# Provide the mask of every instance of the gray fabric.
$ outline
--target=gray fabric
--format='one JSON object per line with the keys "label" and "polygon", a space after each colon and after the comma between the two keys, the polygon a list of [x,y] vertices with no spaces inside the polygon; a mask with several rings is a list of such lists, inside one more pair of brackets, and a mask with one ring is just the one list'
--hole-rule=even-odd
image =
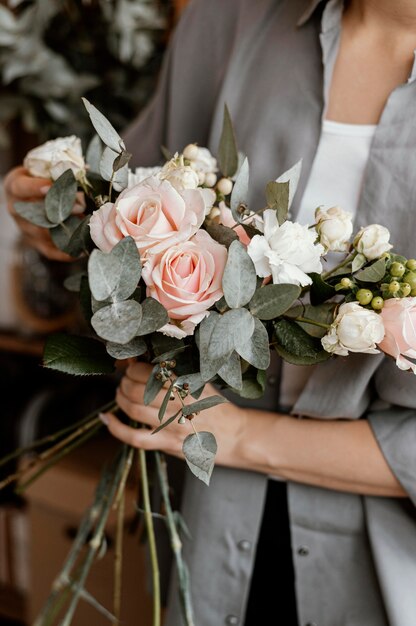
{"label": "gray fabric", "polygon": [[[216,150],[221,128],[223,105],[227,101],[236,127],[240,147],[251,159],[253,202],[262,207],[264,184],[303,157],[303,170],[292,213],[296,214],[318,144],[328,84],[339,41],[341,3],[331,0],[321,17],[324,3],[288,0],[195,0],[185,12],[168,53],[157,94],[148,110],[126,135],[129,149],[134,152],[136,165],[155,165],[160,159],[159,147],[162,143],[174,152],[193,140]],[[368,418],[383,454],[412,500],[363,497],[289,483],[289,501],[300,625],[336,626],[411,626],[416,623],[415,507],[416,501],[416,390],[414,377],[396,369],[393,362],[381,357],[357,355],[318,366],[293,410],[297,414],[319,418]],[[193,538],[184,542],[185,555],[191,570],[197,626],[242,625],[262,510],[267,476],[216,467],[209,489],[187,473],[182,507]],[[356,225],[381,222],[391,230],[393,243],[405,254],[414,254],[416,187],[415,168],[416,118],[416,84],[411,82],[396,89],[388,100],[371,147]],[[182,622],[174,587],[165,626],[180,626]],[[278,401],[275,382],[272,378],[264,408],[275,409]],[[270,622],[278,624],[279,594],[276,588],[276,617]]]}

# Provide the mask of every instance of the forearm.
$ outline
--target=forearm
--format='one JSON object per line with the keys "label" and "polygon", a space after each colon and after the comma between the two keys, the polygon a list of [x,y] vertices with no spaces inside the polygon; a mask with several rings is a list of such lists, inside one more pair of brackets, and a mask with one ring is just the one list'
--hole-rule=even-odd
{"label": "forearm", "polygon": [[367,495],[394,497],[403,497],[407,495],[389,467],[378,445],[370,426],[367,421],[300,419],[284,415],[280,416],[260,411],[253,410],[248,412],[242,436],[237,447],[236,466],[277,476],[288,480],[336,490]]}

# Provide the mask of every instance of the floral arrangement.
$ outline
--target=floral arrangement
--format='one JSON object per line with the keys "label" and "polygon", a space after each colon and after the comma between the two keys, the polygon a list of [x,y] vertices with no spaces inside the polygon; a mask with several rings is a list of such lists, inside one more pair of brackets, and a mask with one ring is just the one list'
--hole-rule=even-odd
{"label": "floral arrangement", "polygon": [[[287,218],[299,178],[300,162],[266,187],[266,206],[255,212],[248,207],[249,165],[247,158],[239,154],[229,113],[226,108],[217,161],[207,148],[188,144],[181,154],[167,155],[163,167],[130,169],[127,147],[108,120],[89,101],[83,100],[97,134],[84,157],[79,139],[74,136],[54,140],[29,152],[24,163],[31,175],[49,177],[52,183],[43,203],[20,203],[15,208],[21,216],[49,230],[56,245],[71,256],[85,260],[85,269],[66,280],[67,289],[78,291],[87,324],[86,336],[59,335],[48,338],[44,355],[44,366],[79,375],[113,372],[115,360],[139,358],[154,364],[145,391],[144,403],[149,405],[160,392],[163,396],[156,433],[176,420],[184,426],[183,454],[191,471],[207,485],[213,470],[217,445],[213,433],[197,431],[199,412],[226,401],[221,395],[200,397],[208,381],[249,399],[263,395],[271,349],[292,364],[316,364],[338,355],[382,352],[395,358],[398,368],[416,373],[416,336],[413,328],[416,312],[416,262],[393,252],[388,229],[378,224],[362,227],[354,236],[351,216],[339,207],[316,208],[314,225],[302,225]],[[62,588],[72,593],[64,624],[69,624],[82,593],[86,575],[101,544],[103,530],[113,498],[118,506],[135,450],[124,446],[113,466],[104,472],[92,510],[99,511],[98,521],[88,512],[72,551],[38,623],[49,623]],[[96,414],[57,434],[58,442],[20,471],[19,478],[36,468],[23,488],[65,453],[94,435],[101,426]],[[156,465],[178,572],[185,624],[194,624],[186,566],[181,557],[178,522],[170,506],[164,458],[156,452]],[[153,564],[156,558],[144,450],[139,450],[144,506]],[[78,579],[70,577],[87,535],[94,530]],[[169,399],[180,399],[180,409],[169,415]],[[159,624],[158,597],[155,593],[155,625]],[[340,256],[334,265],[333,254]]]}
{"label": "floral arrangement", "polygon": [[151,95],[165,43],[171,8],[168,0],[96,0],[84,1],[68,0],[64,2],[57,0],[9,0],[0,4],[0,82],[2,86],[0,98],[0,144],[7,145],[8,139],[7,127],[10,121],[19,118],[25,130],[36,133],[43,140],[65,133],[70,129],[84,140],[90,138],[90,127],[82,114],[81,95],[87,95],[100,105],[117,128],[125,127]]}

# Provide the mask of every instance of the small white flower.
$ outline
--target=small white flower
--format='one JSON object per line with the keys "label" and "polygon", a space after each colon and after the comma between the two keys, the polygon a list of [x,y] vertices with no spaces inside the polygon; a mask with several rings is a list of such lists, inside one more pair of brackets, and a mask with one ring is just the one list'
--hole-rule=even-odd
{"label": "small white flower", "polygon": [[248,246],[247,250],[255,266],[257,275],[262,278],[272,276],[274,284],[289,283],[304,286],[311,284],[313,280],[306,274],[314,272],[320,273],[322,269],[321,258],[325,251],[323,245],[316,243],[317,233],[306,226],[288,221],[279,226],[275,211],[267,208],[263,214],[264,226],[264,236],[255,235]]}
{"label": "small white flower", "polygon": [[200,185],[198,175],[191,167],[184,164],[184,159],[182,155],[180,156],[176,155],[164,165],[159,175],[162,180],[168,180],[177,191],[181,191],[185,189],[195,189]]}
{"label": "small white flower", "polygon": [[338,313],[328,332],[321,340],[322,346],[327,352],[343,356],[347,356],[349,352],[377,354],[379,351],[376,346],[383,340],[385,334],[385,330],[382,317],[374,311],[364,308],[357,302],[343,303],[339,309]]}
{"label": "small white flower", "polygon": [[137,167],[134,171],[129,169],[128,172],[128,183],[127,188],[135,187],[134,186],[141,183],[148,178],[153,177],[158,177],[162,169],[159,165],[154,167]]}
{"label": "small white flower", "polygon": [[327,251],[340,252],[344,252],[348,247],[349,240],[352,234],[353,229],[352,214],[343,210],[337,205],[326,210],[321,207],[315,210],[316,231],[318,232],[320,243],[324,246]]}
{"label": "small white flower", "polygon": [[373,224],[360,229],[354,239],[353,244],[358,253],[362,254],[369,260],[373,260],[381,257],[384,253],[389,251],[393,246],[389,243],[390,233],[388,229],[378,224]]}
{"label": "small white flower", "polygon": [[194,158],[190,159],[190,165],[197,173],[202,172],[205,174],[218,172],[217,160],[215,158],[207,148],[197,146],[197,154]]}
{"label": "small white flower", "polygon": [[74,135],[66,137],[63,137],[48,141],[28,152],[24,160],[24,166],[32,176],[57,180],[66,170],[71,169],[78,181],[85,177],[86,169],[85,163],[82,151],[81,140]]}

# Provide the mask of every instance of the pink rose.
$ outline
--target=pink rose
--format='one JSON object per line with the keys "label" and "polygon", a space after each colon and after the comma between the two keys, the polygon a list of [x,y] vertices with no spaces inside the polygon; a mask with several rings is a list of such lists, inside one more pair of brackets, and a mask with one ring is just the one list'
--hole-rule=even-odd
{"label": "pink rose", "polygon": [[190,241],[180,243],[157,255],[151,255],[144,266],[142,275],[147,287],[147,295],[159,301],[168,312],[170,319],[175,322],[166,325],[160,330],[166,334],[180,338],[193,333],[196,325],[206,316],[209,308],[222,297],[222,278],[227,258],[227,251],[225,247],[213,240],[206,231],[199,230]]}
{"label": "pink rose", "polygon": [[416,375],[416,364],[405,357],[416,360],[416,297],[408,297],[406,298],[393,298],[385,301],[381,314],[385,328],[385,336],[383,340],[379,345],[380,349],[387,354],[395,358],[397,367],[402,370],[412,370]]}
{"label": "pink rose", "polygon": [[155,177],[150,177],[141,183],[123,191],[119,196],[114,205],[114,212],[108,210],[104,211],[102,207],[94,213],[91,219],[91,236],[96,245],[104,251],[108,250],[113,241],[121,236],[131,236],[134,240],[142,256],[148,251],[154,254],[158,254],[179,243],[188,240],[200,227],[204,221],[208,199],[201,189],[190,189],[176,190],[169,181],[163,181]]}
{"label": "pink rose", "polygon": [[123,234],[119,229],[116,223],[116,215],[117,217],[115,206],[113,203],[108,202],[92,213],[90,220],[90,234],[92,239],[99,249],[105,252],[110,252],[113,247],[125,236]]}

